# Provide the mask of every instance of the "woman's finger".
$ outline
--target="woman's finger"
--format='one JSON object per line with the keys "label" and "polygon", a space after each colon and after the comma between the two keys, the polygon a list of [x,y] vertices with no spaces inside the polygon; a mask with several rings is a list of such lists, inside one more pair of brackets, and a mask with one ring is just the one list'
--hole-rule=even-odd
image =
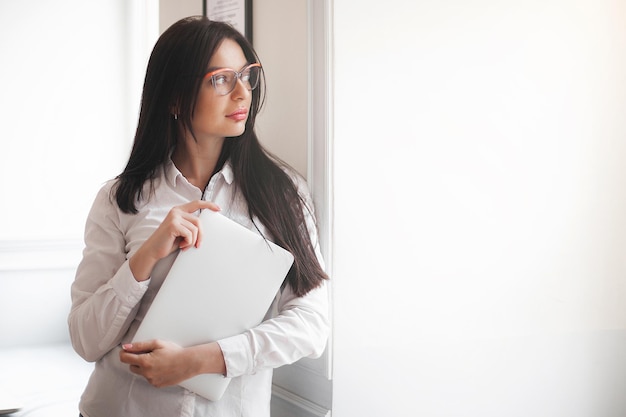
{"label": "woman's finger", "polygon": [[194,215],[193,218],[188,218],[182,217],[179,222],[179,227],[177,232],[179,237],[183,238],[178,244],[179,248],[184,250],[196,245],[197,243],[198,236],[200,232],[200,224],[197,218],[196,219]]}
{"label": "woman's finger", "polygon": [[201,200],[195,200],[188,203],[178,206],[178,208],[189,213],[192,213],[199,210],[204,209],[209,209],[213,211],[219,211],[222,209],[218,205],[212,202]]}
{"label": "woman's finger", "polygon": [[[182,219],[185,219],[189,224],[185,223],[185,226],[189,228],[193,232],[194,236],[192,241],[188,241],[185,243],[192,243],[188,245],[190,246],[200,247],[203,232],[202,227],[202,223],[199,218],[199,217],[191,213],[187,213],[183,212],[181,215]],[[183,249],[183,246],[179,246],[179,248]],[[214,207],[218,207],[212,203]]]}
{"label": "woman's finger", "polygon": [[154,350],[159,347],[158,341],[154,340],[147,341],[142,341],[124,344],[122,345],[122,349],[126,352],[137,354],[152,352]]}

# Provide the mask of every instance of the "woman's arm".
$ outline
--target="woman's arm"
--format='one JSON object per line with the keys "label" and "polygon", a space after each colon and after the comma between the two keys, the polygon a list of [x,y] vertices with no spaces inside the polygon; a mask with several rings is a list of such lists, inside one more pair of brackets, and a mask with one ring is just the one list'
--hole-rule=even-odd
{"label": "woman's arm", "polygon": [[136,313],[139,302],[147,289],[147,282],[140,283],[135,280],[130,270],[126,256],[125,239],[120,227],[119,213],[109,197],[111,183],[100,190],[89,213],[85,229],[85,247],[82,260],[77,269],[75,280],[71,288],[72,306],[68,319],[71,341],[76,352],[88,361],[96,361],[121,341]]}
{"label": "woman's arm", "polygon": [[[131,371],[143,376],[152,384],[159,387],[176,384],[201,373],[216,373],[231,377],[252,373],[265,368],[274,368],[297,361],[303,357],[316,357],[323,353],[329,333],[329,311],[327,286],[324,281],[321,286],[300,297],[296,296],[288,284],[282,291],[269,316],[273,317],[245,333],[212,343],[184,348],[170,342],[155,340],[124,345],[119,359],[130,366]],[[306,191],[306,202],[310,208],[304,212],[307,224],[319,261],[323,265],[319,248],[311,201]]]}
{"label": "woman's arm", "polygon": [[[200,374],[207,373],[221,374],[228,377],[250,374],[265,368],[274,368],[291,363],[305,356],[320,356],[325,347],[329,329],[327,314],[327,292],[325,284],[319,288],[315,289],[303,297],[295,297],[289,288],[283,291],[280,314],[243,334],[219,341],[185,348],[171,342],[159,340],[144,341],[124,344],[120,353],[121,362],[128,364],[131,371],[142,376],[155,387],[161,387],[173,385]],[[227,355],[221,350],[224,346],[227,350]]]}
{"label": "woman's arm", "polygon": [[[228,377],[250,374],[265,368],[273,368],[292,363],[304,357],[318,357],[323,353],[330,332],[328,283],[324,281],[320,286],[301,297],[296,296],[289,285],[282,290],[270,319],[265,321],[258,326],[242,334],[218,341],[224,356]],[[292,177],[297,184],[306,205],[304,212],[307,228],[320,265],[324,266],[319,245],[313,205],[307,185],[300,176]]]}
{"label": "woman's arm", "polygon": [[226,368],[221,350],[216,342],[184,348],[174,343],[160,340],[142,342],[136,342],[123,345],[120,354],[121,362],[128,364],[131,371],[142,376],[151,384],[156,387],[175,385],[196,375],[205,373],[226,374]]}
{"label": "woman's arm", "polygon": [[200,244],[202,236],[198,219],[193,213],[200,209],[220,210],[215,204],[204,201],[194,201],[171,209],[159,227],[152,233],[128,261],[124,232],[120,226],[120,212],[110,198],[110,185],[100,191],[89,214],[85,231],[85,249],[72,288],[72,308],[68,319],[71,340],[75,350],[87,361],[96,361],[121,342],[137,312],[140,302],[148,287],[149,278],[156,263],[177,249],[183,250]]}
{"label": "woman's arm", "polygon": [[245,374],[252,374],[262,369],[279,367],[296,361],[304,357],[319,357],[324,351],[330,328],[328,313],[328,295],[327,284],[323,282],[321,286],[311,291],[303,297],[296,297],[288,285],[282,293],[278,308],[278,315],[262,323],[258,326],[242,334],[218,341],[223,354],[227,370],[226,376],[233,377]]}
{"label": "woman's arm", "polygon": [[[128,364],[131,371],[142,376],[155,387],[161,387],[173,385],[200,374],[207,373],[221,374],[228,377],[250,374],[265,368],[274,368],[294,362],[303,357],[316,357],[323,353],[328,335],[327,298],[326,284],[319,288],[315,289],[303,297],[295,297],[289,288],[282,292],[281,314],[242,334],[216,342],[183,348],[175,343],[159,340],[136,342],[123,345],[120,354],[121,362]],[[226,354],[222,349],[227,349]]]}

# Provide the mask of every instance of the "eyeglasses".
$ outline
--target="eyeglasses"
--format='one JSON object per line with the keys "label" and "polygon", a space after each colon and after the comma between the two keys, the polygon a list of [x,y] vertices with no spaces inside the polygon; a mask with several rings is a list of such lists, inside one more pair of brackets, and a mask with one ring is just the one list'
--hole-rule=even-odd
{"label": "eyeglasses", "polygon": [[260,63],[253,63],[242,68],[239,72],[228,68],[224,68],[212,71],[205,74],[204,79],[210,78],[213,86],[219,95],[226,95],[233,91],[239,79],[250,92],[258,86],[262,69]]}

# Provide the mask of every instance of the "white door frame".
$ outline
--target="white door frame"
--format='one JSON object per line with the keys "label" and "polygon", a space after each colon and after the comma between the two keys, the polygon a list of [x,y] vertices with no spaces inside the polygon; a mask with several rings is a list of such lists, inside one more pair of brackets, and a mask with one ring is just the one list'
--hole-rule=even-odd
{"label": "white door frame", "polygon": [[[333,234],[332,151],[332,99],[333,95],[332,68],[332,0],[307,0],[308,34],[308,121],[307,178],[314,202],[318,224],[321,249],[329,276],[333,276],[332,238]],[[272,411],[273,417],[292,416],[315,417],[330,416],[332,396],[332,334],[326,350],[320,359],[302,359],[295,364],[275,370]],[[329,304],[332,306],[332,296]]]}

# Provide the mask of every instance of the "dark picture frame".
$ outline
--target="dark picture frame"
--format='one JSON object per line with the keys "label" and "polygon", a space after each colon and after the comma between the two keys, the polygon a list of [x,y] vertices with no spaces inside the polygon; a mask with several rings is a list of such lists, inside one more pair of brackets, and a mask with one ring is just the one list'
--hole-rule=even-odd
{"label": "dark picture frame", "polygon": [[227,22],[238,30],[252,43],[252,0],[203,0],[203,15],[212,20]]}

